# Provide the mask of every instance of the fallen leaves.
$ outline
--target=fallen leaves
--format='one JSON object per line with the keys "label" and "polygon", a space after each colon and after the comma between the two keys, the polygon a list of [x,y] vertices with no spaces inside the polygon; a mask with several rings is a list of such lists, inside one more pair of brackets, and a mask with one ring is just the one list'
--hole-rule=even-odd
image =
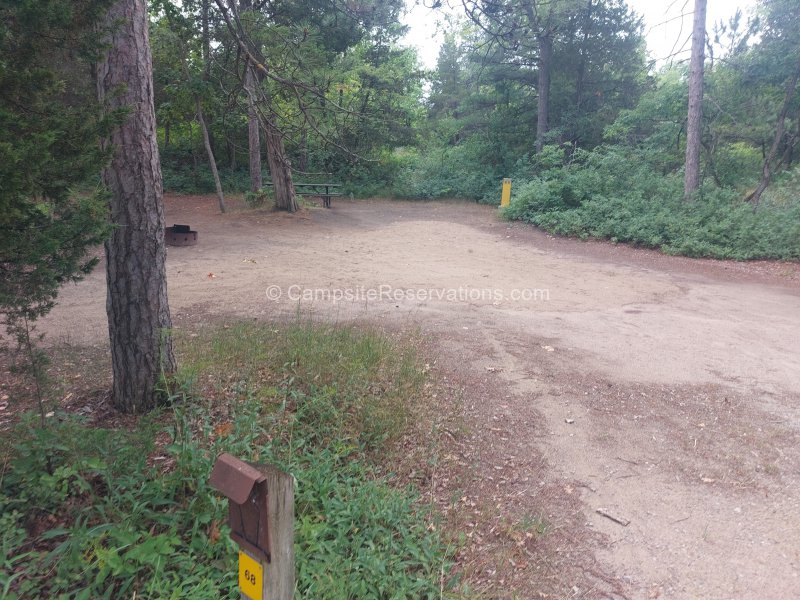
{"label": "fallen leaves", "polygon": [[232,422],[224,422],[215,426],[214,430],[215,434],[219,437],[225,437],[229,435],[233,432],[234,427]]}
{"label": "fallen leaves", "polygon": [[213,520],[210,525],[208,534],[209,540],[211,544],[215,544],[219,540],[221,536],[219,526],[219,521]]}

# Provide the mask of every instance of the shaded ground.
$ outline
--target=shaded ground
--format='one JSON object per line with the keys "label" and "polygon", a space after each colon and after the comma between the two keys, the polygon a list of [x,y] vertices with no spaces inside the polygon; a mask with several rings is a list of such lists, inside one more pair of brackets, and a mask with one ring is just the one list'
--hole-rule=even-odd
{"label": "shaded ground", "polygon": [[[470,587],[489,597],[736,598],[800,598],[800,353],[800,269],[797,264],[697,261],[602,243],[556,239],[524,226],[498,221],[492,208],[457,202],[335,202],[332,211],[313,208],[295,216],[239,210],[219,216],[210,197],[169,197],[167,203],[168,223],[187,223],[200,232],[198,246],[168,249],[169,299],[178,327],[231,317],[264,320],[305,312],[330,320],[364,320],[390,327],[417,327],[429,338],[439,378],[463,413],[463,421],[441,426],[449,440],[438,464],[428,470],[429,492],[465,537],[460,563]],[[99,270],[82,283],[64,290],[59,305],[41,326],[52,342],[83,347],[105,343],[104,273]],[[597,513],[600,509],[628,526]]]}

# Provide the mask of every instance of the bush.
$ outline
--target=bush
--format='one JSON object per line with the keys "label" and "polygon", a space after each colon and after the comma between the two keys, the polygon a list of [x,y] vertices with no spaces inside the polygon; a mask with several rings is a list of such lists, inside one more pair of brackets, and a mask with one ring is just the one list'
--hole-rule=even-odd
{"label": "bush", "polygon": [[422,150],[403,150],[403,164],[394,183],[393,192],[397,197],[419,199],[450,198],[461,198],[483,200],[492,203],[498,203],[502,178],[508,176],[499,165],[486,165],[481,140],[473,136],[460,145],[444,147],[432,145]]}
{"label": "bush", "polygon": [[341,160],[335,161],[333,168],[335,172],[327,176],[324,180],[344,184],[341,190],[343,194],[361,198],[387,196],[391,195],[392,183],[400,165],[395,156],[389,150],[381,153],[375,161],[359,160],[346,162]]}
{"label": "bush", "polygon": [[[168,164],[162,165],[163,187],[165,192],[192,194],[210,194],[216,192],[213,177],[206,163],[195,169],[189,166],[172,166]],[[250,179],[249,172],[245,170],[220,169],[219,173],[224,193],[239,193],[250,189]]]}
{"label": "bush", "polygon": [[680,172],[662,176],[633,150],[617,147],[603,147],[590,152],[577,152],[570,163],[542,171],[540,175],[515,186],[511,206],[504,212],[508,218],[526,221],[558,234],[609,239],[662,250],[667,253],[698,257],[731,258],[741,260],[763,258],[794,260],[800,258],[800,201],[797,196],[785,193],[786,188],[796,185],[790,176],[774,187],[757,210],[743,200],[740,193],[730,188],[719,188],[706,184],[695,202],[683,201],[683,184]]}

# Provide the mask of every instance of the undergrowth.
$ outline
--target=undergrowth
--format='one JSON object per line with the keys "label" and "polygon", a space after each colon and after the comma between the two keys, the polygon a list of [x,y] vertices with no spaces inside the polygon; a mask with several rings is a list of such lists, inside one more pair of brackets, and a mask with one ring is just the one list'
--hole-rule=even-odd
{"label": "undergrowth", "polygon": [[743,199],[746,194],[743,190],[705,185],[692,202],[683,201],[683,176],[678,172],[665,175],[657,172],[642,153],[618,147],[602,147],[589,152],[578,150],[567,164],[562,164],[563,152],[549,147],[532,167],[537,175],[515,181],[511,206],[503,213],[509,218],[525,221],[561,235],[602,238],[661,250],[669,254],[726,259],[800,259],[800,189],[794,176],[775,182],[757,210]]}
{"label": "undergrowth", "polygon": [[227,535],[225,500],[208,487],[208,479],[215,457],[224,450],[245,460],[272,463],[296,476],[295,506],[296,598],[452,598],[447,579],[451,551],[435,532],[434,514],[419,502],[417,492],[381,474],[391,471],[392,440],[407,431],[423,388],[424,374],[413,352],[379,334],[347,328],[299,324],[292,326],[235,327],[208,331],[182,341],[182,389],[172,391],[173,407],[141,419],[133,430],[100,428],[75,415],[60,415],[45,429],[30,415],[14,433],[15,447],[3,463],[0,484],[0,598],[236,598],[236,547]]}
{"label": "undergrowth", "polygon": [[[216,190],[212,174],[206,165],[195,167],[187,166],[177,167],[165,162],[162,166],[164,192],[191,194],[214,194]],[[221,168],[219,172],[222,188],[227,193],[240,193],[251,188],[250,175],[246,169],[233,170],[229,168]]]}

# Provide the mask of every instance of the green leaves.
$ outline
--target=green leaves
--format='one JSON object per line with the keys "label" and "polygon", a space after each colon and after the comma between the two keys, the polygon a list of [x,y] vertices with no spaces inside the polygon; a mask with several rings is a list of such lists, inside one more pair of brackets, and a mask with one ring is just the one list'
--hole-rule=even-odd
{"label": "green leaves", "polygon": [[663,175],[644,159],[642,152],[618,146],[599,148],[584,154],[571,164],[547,170],[526,182],[516,184],[511,206],[505,213],[509,218],[524,220],[559,234],[604,238],[659,249],[671,254],[739,259],[776,258],[793,260],[800,257],[800,204],[797,194],[786,202],[788,189],[798,191],[797,180],[791,177],[778,184],[773,201],[769,198],[757,212],[732,189],[717,189],[708,183],[702,190],[698,201],[692,204],[683,202],[680,173]]}
{"label": "green leaves", "polygon": [[90,33],[109,1],[103,0],[48,0],[41,2],[0,0],[0,57],[0,136],[0,312],[6,316],[6,324],[18,338],[20,321],[33,320],[50,311],[61,284],[76,280],[89,271],[96,261],[85,257],[87,248],[103,241],[109,230],[105,210],[105,196],[96,188],[100,169],[107,155],[99,147],[98,138],[118,115],[100,120],[86,61],[96,55],[99,45]]}
{"label": "green leaves", "polygon": [[375,333],[306,324],[257,328],[249,324],[192,338],[192,355],[182,362],[201,370],[203,384],[225,386],[224,422],[219,423],[221,405],[212,399],[177,398],[173,412],[143,418],[135,429],[103,430],[63,414],[47,429],[39,429],[27,420],[16,435],[19,442],[0,480],[0,593],[7,597],[116,598],[120,597],[216,599],[236,594],[236,550],[226,526],[227,503],[207,485],[214,459],[223,450],[249,460],[273,463],[295,475],[297,596],[323,598],[441,598],[440,577],[449,570],[449,552],[431,524],[434,516],[421,504],[416,491],[398,486],[380,474],[370,458],[386,454],[385,437],[404,425],[414,393],[424,377],[413,354]]}

